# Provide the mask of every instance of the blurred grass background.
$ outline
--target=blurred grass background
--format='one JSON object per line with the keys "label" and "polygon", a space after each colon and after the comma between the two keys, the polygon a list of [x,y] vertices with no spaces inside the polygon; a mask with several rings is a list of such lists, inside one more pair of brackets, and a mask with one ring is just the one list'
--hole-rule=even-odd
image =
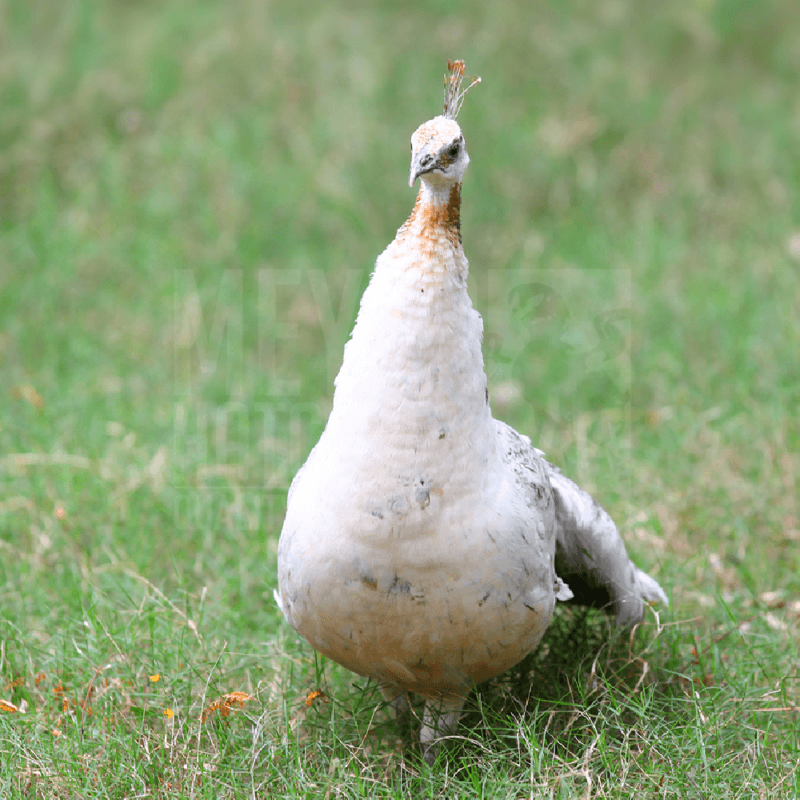
{"label": "blurred grass background", "polygon": [[[700,771],[682,784],[669,754],[646,769],[611,750],[652,791],[718,792],[723,768],[767,797],[798,794],[798,695],[800,407],[800,21],[794,1],[708,0],[453,4],[203,2],[68,2],[60,5],[3,0],[0,17],[0,696],[27,713],[0,713],[3,787],[14,796],[125,796],[133,785],[167,796],[215,791],[249,773],[252,791],[276,795],[310,781],[277,755],[309,689],[322,687],[349,719],[351,677],[319,662],[291,636],[272,603],[276,546],[289,482],[324,426],[341,354],[372,266],[410,210],[415,195],[407,186],[408,138],[417,125],[440,111],[443,65],[457,56],[484,82],[471,92],[460,117],[472,161],[465,183],[462,223],[473,297],[486,322],[485,350],[495,413],[524,432],[595,493],[617,519],[634,557],[668,588],[673,602],[653,655],[657,687],[689,685],[698,710],[685,736],[714,729],[716,750],[685,749]],[[228,760],[221,727],[206,741],[197,716],[215,695],[245,689],[261,701],[249,741],[250,767]],[[562,774],[583,764],[612,795],[616,785],[578,743],[551,771],[539,764],[542,791],[570,797]],[[350,741],[336,732],[344,750],[315,756],[331,788]],[[109,682],[87,729],[86,702],[96,679]],[[198,768],[179,780],[174,751]],[[312,740],[319,749],[332,736],[328,717]],[[259,735],[279,742],[264,765]],[[120,728],[98,728],[102,705]],[[503,777],[510,787],[531,764]],[[431,783],[431,797],[455,788]]]}

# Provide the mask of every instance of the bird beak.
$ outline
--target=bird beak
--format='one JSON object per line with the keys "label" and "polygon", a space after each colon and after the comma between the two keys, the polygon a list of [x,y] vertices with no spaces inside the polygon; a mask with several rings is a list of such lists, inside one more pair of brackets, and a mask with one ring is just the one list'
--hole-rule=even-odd
{"label": "bird beak", "polygon": [[410,169],[409,186],[413,186],[417,178],[422,175],[433,171],[437,165],[436,157],[425,149],[423,149],[413,155]]}

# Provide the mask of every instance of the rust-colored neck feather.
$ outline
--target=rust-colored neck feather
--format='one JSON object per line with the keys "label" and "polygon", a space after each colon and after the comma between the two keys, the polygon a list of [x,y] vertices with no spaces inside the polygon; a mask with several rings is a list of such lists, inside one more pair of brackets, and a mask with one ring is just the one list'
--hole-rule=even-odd
{"label": "rust-colored neck feather", "polygon": [[455,246],[461,246],[460,217],[461,183],[457,182],[451,187],[447,203],[437,203],[431,200],[425,186],[421,188],[410,216],[402,228],[398,240],[412,234],[422,242],[428,241],[432,243],[445,238]]}

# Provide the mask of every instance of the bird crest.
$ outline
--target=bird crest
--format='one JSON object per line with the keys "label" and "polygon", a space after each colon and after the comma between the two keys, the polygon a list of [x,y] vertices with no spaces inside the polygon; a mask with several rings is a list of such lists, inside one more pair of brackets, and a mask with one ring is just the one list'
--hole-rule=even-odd
{"label": "bird crest", "polygon": [[444,105],[443,116],[448,119],[455,120],[462,106],[465,94],[475,85],[481,82],[481,77],[471,78],[469,84],[462,92],[461,87],[464,76],[465,64],[463,60],[448,61],[448,72],[445,76]]}

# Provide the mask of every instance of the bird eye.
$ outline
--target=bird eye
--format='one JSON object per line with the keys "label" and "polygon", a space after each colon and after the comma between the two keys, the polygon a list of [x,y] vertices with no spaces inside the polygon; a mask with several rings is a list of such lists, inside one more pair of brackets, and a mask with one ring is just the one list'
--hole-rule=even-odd
{"label": "bird eye", "polygon": [[460,143],[456,143],[449,148],[448,154],[451,158],[455,158],[458,154],[460,149]]}

